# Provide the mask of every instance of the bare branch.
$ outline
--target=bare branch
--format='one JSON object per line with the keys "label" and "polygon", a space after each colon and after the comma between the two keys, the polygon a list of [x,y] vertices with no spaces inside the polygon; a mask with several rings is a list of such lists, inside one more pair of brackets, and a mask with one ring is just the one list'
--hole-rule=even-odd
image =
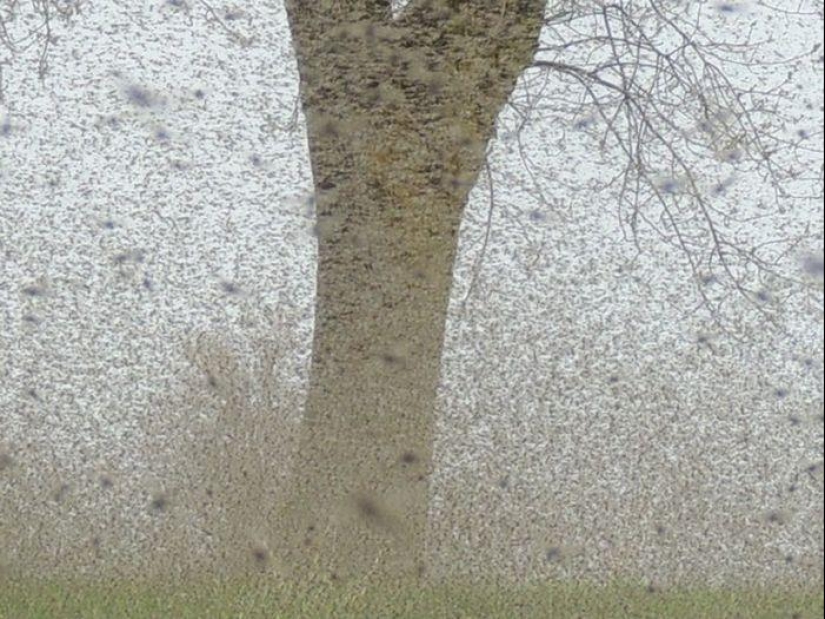
{"label": "bare branch", "polygon": [[[792,201],[809,199],[822,192],[822,171],[804,178],[798,169],[821,157],[821,148],[812,148],[807,131],[790,140],[782,136],[783,127],[795,120],[785,110],[792,73],[776,81],[777,66],[798,67],[804,55],[767,59],[760,57],[764,42],[751,30],[739,31],[731,41],[712,33],[717,17],[703,7],[671,2],[613,3],[572,2],[545,20],[546,36],[533,66],[553,75],[564,93],[582,93],[586,102],[576,104],[589,120],[579,121],[576,127],[587,132],[599,127],[601,153],[617,147],[625,159],[618,173],[602,185],[617,191],[619,218],[640,252],[642,228],[653,231],[661,240],[679,249],[690,268],[705,307],[713,308],[704,281],[717,281],[736,292],[769,321],[776,322],[759,284],[767,279],[798,287],[805,283],[787,268],[790,247],[801,247],[814,241],[811,231],[766,243],[749,238],[761,222],[790,210]],[[738,175],[756,176],[773,193],[771,209],[733,203],[724,197]],[[744,67],[756,77],[750,84],[734,82],[730,66]]]}

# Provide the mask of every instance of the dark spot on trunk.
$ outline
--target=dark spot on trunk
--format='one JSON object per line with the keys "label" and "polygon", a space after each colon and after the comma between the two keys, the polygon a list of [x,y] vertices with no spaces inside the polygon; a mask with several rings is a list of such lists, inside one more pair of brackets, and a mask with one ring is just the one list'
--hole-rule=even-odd
{"label": "dark spot on trunk", "polygon": [[356,502],[356,504],[360,514],[366,519],[371,520],[378,520],[380,517],[380,513],[378,507],[374,501],[368,497],[359,497]]}
{"label": "dark spot on trunk", "polygon": [[255,561],[259,565],[263,565],[267,563],[269,557],[268,553],[266,549],[260,548],[254,548],[252,551],[252,555]]}
{"label": "dark spot on trunk", "polygon": [[62,503],[66,497],[70,489],[70,484],[64,483],[57,489],[54,496],[54,500],[58,503]]}
{"label": "dark spot on trunk", "polygon": [[168,502],[167,498],[163,495],[157,495],[152,499],[151,503],[151,507],[153,511],[158,512],[162,512],[166,510],[168,506]]}
{"label": "dark spot on trunk", "polygon": [[388,365],[400,365],[402,360],[401,357],[392,353],[385,352],[380,355],[381,360]]}

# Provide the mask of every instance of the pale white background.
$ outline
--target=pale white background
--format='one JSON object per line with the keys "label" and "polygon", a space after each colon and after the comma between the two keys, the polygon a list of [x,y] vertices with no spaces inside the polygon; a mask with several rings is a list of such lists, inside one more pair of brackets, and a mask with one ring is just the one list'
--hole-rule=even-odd
{"label": "pale white background", "polygon": [[[445,345],[432,509],[434,565],[442,569],[598,577],[623,572],[661,581],[693,575],[708,581],[822,575],[822,350],[821,277],[804,273],[803,261],[821,260],[822,245],[795,247],[786,262],[821,292],[801,296],[781,311],[785,335],[771,334],[744,302],[729,301],[726,314],[740,320],[742,343],[731,339],[698,310],[694,282],[679,255],[647,236],[642,257],[622,236],[612,193],[594,193],[591,181],[616,166],[616,154],[598,154],[596,137],[576,129],[577,118],[552,111],[553,81],[528,71],[499,120],[498,137],[490,146],[490,177],[483,172],[465,213]],[[113,512],[135,525],[129,543],[141,540],[147,494],[162,484],[192,415],[208,420],[213,411],[174,398],[183,386],[204,379],[190,352],[199,335],[218,337],[255,363],[257,342],[272,335],[274,315],[292,349],[275,371],[286,386],[305,388],[312,331],[316,246],[307,199],[313,191],[291,42],[282,2],[259,2],[251,6],[156,1],[131,3],[65,3],[81,9],[68,26],[56,21],[45,77],[38,78],[41,45],[22,48],[13,59],[3,48],[0,158],[0,448],[12,456],[18,474],[69,486],[78,497],[69,516],[54,524],[70,539],[80,520],[105,523]],[[737,12],[712,26],[773,32],[775,59],[807,53],[821,36],[816,18],[799,29],[756,4],[738,4]],[[798,122],[787,134],[805,129],[821,142],[822,68],[815,53],[793,69]],[[806,210],[766,221],[745,236],[771,240],[774,225],[791,232],[822,225],[822,204],[812,199]],[[751,179],[735,178],[726,199],[754,205],[765,188]],[[101,471],[118,478],[118,493],[104,501],[96,492]],[[24,7],[8,32],[22,38],[37,22]],[[279,410],[288,424],[298,422],[301,409]],[[518,129],[528,96],[533,110],[530,122]],[[563,561],[545,561],[547,548],[559,548]],[[821,165],[821,148],[805,165]],[[490,211],[490,178],[496,196]]]}

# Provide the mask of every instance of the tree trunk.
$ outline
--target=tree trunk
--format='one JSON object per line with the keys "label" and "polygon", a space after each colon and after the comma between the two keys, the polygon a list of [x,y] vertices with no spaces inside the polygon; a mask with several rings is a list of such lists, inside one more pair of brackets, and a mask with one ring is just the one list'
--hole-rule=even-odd
{"label": "tree trunk", "polygon": [[498,114],[524,68],[533,60],[545,3],[537,0],[413,1],[401,19],[391,20],[388,0],[288,1],[287,7],[298,60],[315,186],[319,255],[315,325],[310,387],[292,483],[281,515],[285,544],[280,553],[297,574],[347,578],[368,575],[392,577],[422,575],[435,414],[434,407],[457,233],[467,196],[484,164],[486,147]]}

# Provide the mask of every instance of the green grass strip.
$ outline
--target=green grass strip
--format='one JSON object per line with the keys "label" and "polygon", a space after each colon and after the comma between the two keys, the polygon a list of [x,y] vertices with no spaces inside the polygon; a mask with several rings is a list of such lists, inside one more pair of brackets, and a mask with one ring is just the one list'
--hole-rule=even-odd
{"label": "green grass strip", "polygon": [[671,589],[654,591],[642,586],[603,586],[563,583],[523,586],[466,585],[386,586],[349,585],[304,587],[295,584],[258,580],[214,581],[176,585],[129,582],[94,583],[84,582],[25,582],[0,580],[0,618],[5,619],[163,619],[213,619],[390,618],[510,619],[523,618],[644,619],[724,619],[803,619],[823,617],[823,589],[741,590],[707,589]]}

